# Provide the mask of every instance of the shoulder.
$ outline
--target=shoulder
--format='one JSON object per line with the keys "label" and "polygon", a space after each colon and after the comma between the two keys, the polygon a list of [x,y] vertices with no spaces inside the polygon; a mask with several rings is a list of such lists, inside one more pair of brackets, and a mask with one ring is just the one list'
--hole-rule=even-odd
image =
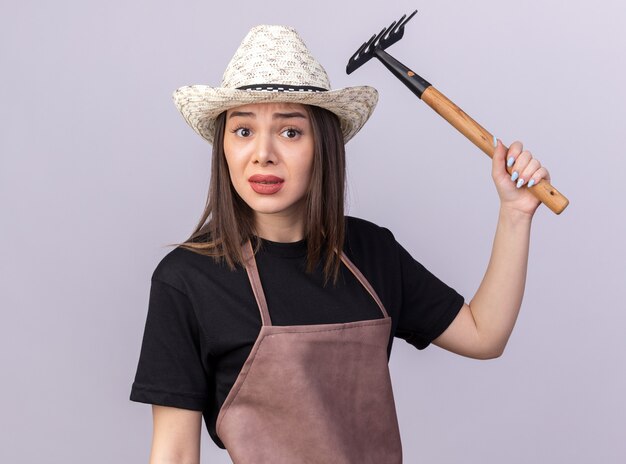
{"label": "shoulder", "polygon": [[346,237],[351,239],[372,240],[382,240],[387,241],[395,239],[391,231],[387,228],[365,219],[347,215],[345,216],[346,224]]}
{"label": "shoulder", "polygon": [[219,265],[210,256],[205,256],[183,247],[177,246],[162,257],[156,266],[151,277],[152,281],[158,281],[169,285],[184,293],[188,292],[188,288],[189,282],[198,271],[205,272]]}
{"label": "shoulder", "polygon": [[344,249],[347,254],[353,253],[357,255],[365,253],[377,255],[381,254],[388,256],[397,252],[397,243],[393,234],[389,229],[385,227],[368,220],[352,216],[345,216],[346,222],[346,236]]}

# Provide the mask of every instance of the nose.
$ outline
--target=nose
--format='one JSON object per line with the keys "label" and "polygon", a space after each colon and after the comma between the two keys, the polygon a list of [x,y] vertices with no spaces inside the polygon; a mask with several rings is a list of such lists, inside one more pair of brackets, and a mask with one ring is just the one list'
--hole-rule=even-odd
{"label": "nose", "polygon": [[275,148],[272,139],[271,134],[265,133],[261,133],[257,138],[257,142],[254,153],[253,160],[253,164],[259,164],[264,166],[270,163],[276,164],[277,158],[275,152]]}

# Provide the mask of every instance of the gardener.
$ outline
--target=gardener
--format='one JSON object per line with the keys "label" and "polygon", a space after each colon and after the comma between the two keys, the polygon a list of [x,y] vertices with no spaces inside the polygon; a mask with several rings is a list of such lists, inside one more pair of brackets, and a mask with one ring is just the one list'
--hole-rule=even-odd
{"label": "gardener", "polygon": [[[367,86],[331,90],[327,75],[292,28],[280,26],[257,26],[248,33],[224,73],[222,87],[183,86],[174,93],[175,103],[189,125],[213,146],[210,189],[206,208],[193,234],[163,258],[153,273],[148,314],[131,400],[153,404],[154,432],[151,462],[199,462],[201,419],[203,414],[211,438],[238,463],[400,463],[403,457],[388,364],[393,338],[398,336],[421,350],[431,343],[460,355],[481,359],[499,357],[508,341],[521,304],[525,281],[531,220],[540,202],[526,188],[550,178],[547,170],[517,141],[508,150],[498,141],[492,163],[492,176],[501,202],[491,259],[483,280],[471,303],[427,270],[400,245],[389,230],[362,219],[344,215],[345,145],[365,124],[377,103],[377,90]],[[505,170],[506,158],[520,177],[512,179]]]}

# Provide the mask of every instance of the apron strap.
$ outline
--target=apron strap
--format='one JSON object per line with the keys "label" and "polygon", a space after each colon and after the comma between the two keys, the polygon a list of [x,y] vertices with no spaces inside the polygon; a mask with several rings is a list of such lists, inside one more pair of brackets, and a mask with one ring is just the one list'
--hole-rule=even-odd
{"label": "apron strap", "polygon": [[263,291],[253,250],[250,240],[247,240],[242,249],[243,255],[246,262],[245,266],[254,295],[261,314],[262,324],[264,326],[271,326],[272,325],[265,296]]}
{"label": "apron strap", "polygon": [[[259,274],[252,246],[250,240],[247,240],[242,249],[243,254],[246,265],[245,265],[249,280],[251,284],[254,295],[261,314],[262,325],[272,326],[267,303],[261,283]],[[390,317],[383,304],[374,289],[365,277],[356,266],[352,262],[342,250],[340,258],[357,279],[361,283],[376,302],[383,314],[384,318]]]}
{"label": "apron strap", "polygon": [[351,261],[343,251],[341,253],[341,258],[344,262],[348,268],[355,276],[359,282],[363,285],[373,298],[376,302],[381,310],[385,318],[389,317],[387,312],[382,302],[379,298],[377,294],[369,282],[356,266]]}

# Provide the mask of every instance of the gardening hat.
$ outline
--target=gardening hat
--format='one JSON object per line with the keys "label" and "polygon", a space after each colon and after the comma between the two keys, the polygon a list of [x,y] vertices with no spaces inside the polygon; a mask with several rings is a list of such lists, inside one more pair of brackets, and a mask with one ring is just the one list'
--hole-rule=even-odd
{"label": "gardening hat", "polygon": [[292,27],[272,25],[259,25],[250,30],[233,56],[224,73],[220,87],[211,87],[207,85],[193,85],[180,87],[173,94],[174,103],[188,124],[201,136],[212,144],[215,130],[215,121],[218,115],[228,109],[247,104],[266,102],[283,102],[313,105],[327,109],[339,117],[345,144],[357,133],[369,118],[375,108],[378,98],[378,90],[369,86],[356,86],[332,90],[327,73],[319,62],[313,57],[296,31]]}

